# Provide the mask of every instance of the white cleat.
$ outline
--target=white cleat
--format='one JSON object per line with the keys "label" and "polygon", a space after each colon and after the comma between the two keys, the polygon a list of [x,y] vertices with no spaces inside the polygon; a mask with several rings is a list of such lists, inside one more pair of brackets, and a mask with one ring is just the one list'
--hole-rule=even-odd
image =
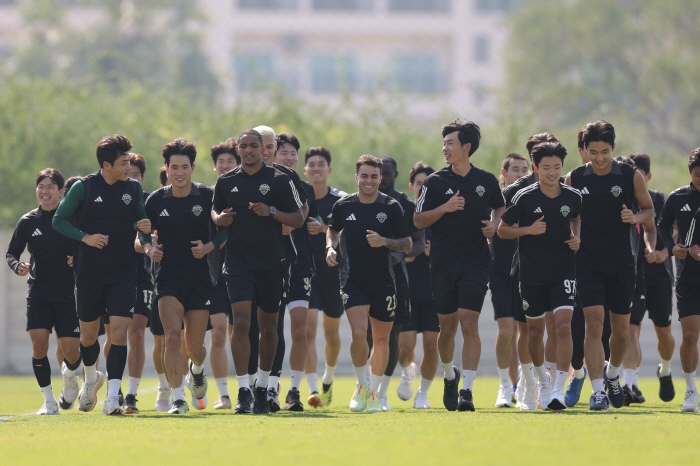
{"label": "white cleat", "polygon": [[565,398],[563,390],[553,390],[550,401],[547,407],[551,410],[562,410],[566,409]]}
{"label": "white cleat", "polygon": [[382,411],[391,411],[392,409],[388,404],[388,399],[386,395],[379,395],[379,393],[377,397],[379,400],[380,405]]}
{"label": "white cleat", "polygon": [[698,413],[699,409],[698,406],[698,402],[700,396],[697,390],[688,390],[686,391],[684,400],[682,405],[681,412],[691,412]]}
{"label": "white cleat", "polygon": [[119,401],[118,396],[114,396],[110,397],[107,397],[104,403],[103,407],[102,414],[107,415],[119,415],[123,414],[123,410],[119,405]]}
{"label": "white cleat", "polygon": [[523,398],[520,403],[520,410],[528,411],[529,410],[535,411],[538,409],[537,402],[537,385],[529,386],[525,383]]}
{"label": "white cleat", "polygon": [[171,389],[168,387],[161,387],[159,384],[157,397],[155,403],[155,410],[158,412],[166,412],[170,409]]}
{"label": "white cleat", "polygon": [[415,363],[411,363],[407,368],[407,371],[403,371],[400,382],[397,388],[397,394],[400,399],[404,401],[410,400],[413,395],[412,383],[415,378],[417,370],[417,367]]}
{"label": "white cleat", "polygon": [[427,397],[427,393],[424,393],[419,390],[417,390],[414,399],[413,408],[418,409],[431,409],[431,406],[428,402]]}
{"label": "white cleat", "polygon": [[[59,403],[63,409],[68,409],[72,408],[73,404],[78,397],[80,390],[78,382],[78,376],[74,374],[72,377],[63,376],[63,387],[62,392],[60,398],[63,403]],[[65,371],[65,363],[64,361],[62,368],[63,371]]]}
{"label": "white cleat", "polygon": [[228,395],[225,395],[220,398],[215,404],[213,408],[213,409],[217,410],[222,409],[232,409],[232,406],[230,398]]}
{"label": "white cleat", "polygon": [[520,408],[524,395],[525,385],[524,381],[523,383],[519,384],[516,390],[515,395],[516,401],[515,406],[516,408]]}
{"label": "white cleat", "polygon": [[97,391],[101,388],[105,381],[105,375],[101,372],[97,371],[97,380],[94,384],[83,383],[79,396],[79,411],[89,412],[93,409],[97,401]]}
{"label": "white cleat", "polygon": [[56,415],[60,414],[58,405],[56,401],[52,401],[54,402],[45,402],[45,403],[36,414],[39,415]]}
{"label": "white cleat", "polygon": [[498,393],[497,399],[494,407],[501,408],[512,408],[513,406],[511,399],[511,389],[510,385],[500,386]]}
{"label": "white cleat", "polygon": [[550,379],[543,382],[539,382],[538,385],[539,392],[537,402],[538,406],[543,410],[548,410],[552,395],[551,376]]}

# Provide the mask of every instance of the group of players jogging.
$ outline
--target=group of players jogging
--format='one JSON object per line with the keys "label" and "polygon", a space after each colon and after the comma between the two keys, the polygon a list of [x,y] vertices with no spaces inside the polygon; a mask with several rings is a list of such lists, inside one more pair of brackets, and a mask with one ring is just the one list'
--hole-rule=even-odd
{"label": "group of players jogging", "polygon": [[[108,382],[102,414],[138,413],[136,397],[145,361],[144,333],[148,326],[154,336],[153,360],[159,380],[156,410],[185,415],[189,409],[184,387],[189,388],[193,408],[206,409],[208,384],[204,369],[207,353],[220,396],[213,409],[234,409],[235,414],[304,410],[299,387],[306,373],[309,407],[327,407],[332,403],[334,376],[340,350],[339,324],[344,311],[351,328],[350,353],[357,381],[348,409],[354,412],[388,412],[387,390],[397,364],[403,369],[396,394],[417,409],[428,409],[428,391],[441,363],[444,370],[443,404],[447,410],[474,411],[472,388],[480,358],[479,316],[489,287],[498,326],[496,352],[500,384],[496,406],[559,411],[577,405],[587,374],[591,381],[590,409],[599,411],[645,401],[637,382],[641,357],[640,326],[647,309],[658,336],[660,399],[671,402],[675,395],[670,366],[675,344],[671,329],[674,278],[672,255],[676,260],[675,294],[682,331],[680,358],[687,389],[681,411],[698,412],[698,391],[695,384],[700,328],[700,233],[695,227],[700,218],[700,147],[689,155],[690,184],[667,195],[647,188],[651,179],[650,158],[645,153],[615,158],[615,129],[602,119],[584,126],[578,133],[578,151],[583,164],[562,177],[567,150],[552,133],[535,134],[526,143],[529,159],[514,153],[504,159],[500,178],[470,163],[482,136],[474,122],[456,120],[442,127],[445,168],[437,170],[419,161],[408,174],[414,200],[394,187],[399,171],[394,158],[363,155],[356,162],[357,193],[347,194],[327,184],[332,155],[324,146],[307,149],[304,159],[305,182],[296,173],[300,144],[295,136],[260,125],[210,149],[218,179],[214,188],[192,181],[197,150],[194,144],[179,137],[163,147],[160,189],[145,195],[141,185],[147,167],[143,156],[131,152],[131,141],[119,134],[101,139],[95,148],[100,171],[66,180],[56,168],[37,173],[36,193],[40,206],[20,218],[5,257],[18,276],[28,276],[27,327],[32,343],[32,365],[45,402],[38,414],[56,414],[77,404],[82,412],[96,407],[98,390]],[[289,312],[291,387],[282,406],[279,400],[281,371],[286,350],[283,313]],[[59,401],[54,398],[48,355],[49,336],[56,329],[57,357],[64,377]],[[319,389],[315,340],[320,313],[325,341],[325,368]],[[235,407],[228,392],[226,340],[230,345],[239,388]],[[423,334],[420,388],[414,394],[412,384],[418,372],[414,352],[418,332]],[[462,369],[454,367],[455,338],[459,328],[463,334]],[[105,333],[106,374],[98,370],[101,331]],[[124,398],[120,386],[128,361],[128,391]],[[31,255],[29,264],[19,258],[26,247]],[[204,344],[206,331],[211,331],[209,351]]]}

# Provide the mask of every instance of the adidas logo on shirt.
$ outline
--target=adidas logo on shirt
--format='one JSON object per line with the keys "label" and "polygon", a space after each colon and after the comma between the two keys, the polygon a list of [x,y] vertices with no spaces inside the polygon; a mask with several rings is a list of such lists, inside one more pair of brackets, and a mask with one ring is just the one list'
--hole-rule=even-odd
{"label": "adidas logo on shirt", "polygon": [[160,216],[169,216],[169,214],[165,208],[160,214]]}
{"label": "adidas logo on shirt", "polygon": [[74,333],[79,333],[80,329],[81,328],[77,327],[76,328],[74,331]]}
{"label": "adidas logo on shirt", "polygon": [[103,201],[99,195],[94,201],[95,202],[103,202]]}
{"label": "adidas logo on shirt", "polygon": [[209,300],[204,304],[206,305],[210,305],[210,301]]}
{"label": "adidas logo on shirt", "polygon": [[238,188],[236,187],[235,187],[230,191],[233,192],[239,192]]}
{"label": "adidas logo on shirt", "polygon": [[585,186],[581,191],[582,194],[590,194],[590,193]]}
{"label": "adidas logo on shirt", "polygon": [[450,187],[445,194],[454,194],[454,193]]}
{"label": "adidas logo on shirt", "polygon": [[352,220],[357,220],[355,216],[353,215],[355,214],[352,214],[346,219],[347,221]]}
{"label": "adidas logo on shirt", "polygon": [[33,237],[36,236],[42,235],[41,231],[37,228],[33,233],[32,235]]}
{"label": "adidas logo on shirt", "polygon": [[533,212],[538,213],[542,213],[542,211],[540,207],[539,207]]}
{"label": "adidas logo on shirt", "polygon": [[681,210],[681,211],[686,212],[692,211],[691,210],[691,209],[687,203]]}

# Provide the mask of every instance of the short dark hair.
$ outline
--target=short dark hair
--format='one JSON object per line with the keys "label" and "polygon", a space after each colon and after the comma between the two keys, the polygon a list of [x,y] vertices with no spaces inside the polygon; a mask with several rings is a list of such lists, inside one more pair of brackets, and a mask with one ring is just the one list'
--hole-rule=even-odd
{"label": "short dark hair", "polygon": [[225,153],[229,153],[233,155],[239,165],[241,163],[241,159],[236,150],[236,143],[233,138],[229,138],[225,143],[219,143],[211,147],[210,152],[212,160],[216,164],[219,156]]}
{"label": "short dark hair", "polygon": [[141,154],[135,153],[130,153],[129,158],[130,164],[138,167],[140,171],[142,178],[145,174],[146,170],[146,163],[145,158]]}
{"label": "short dark hair", "polygon": [[583,134],[584,130],[586,126],[584,125],[579,131],[577,135],[577,139],[578,149],[584,149]]}
{"label": "short dark hair", "polygon": [[625,156],[619,155],[614,158],[614,160],[618,161],[618,162],[626,164],[630,166],[635,169],[637,169],[636,165],[632,158]]}
{"label": "short dark hair", "polygon": [[68,192],[69,192],[71,187],[78,181],[82,180],[82,177],[78,176],[73,176],[68,178],[65,182],[64,187],[64,199]]}
{"label": "short dark hair", "polygon": [[529,166],[529,164],[528,160],[525,157],[518,153],[511,153],[503,160],[502,164],[502,168],[507,171],[510,167],[510,163],[515,160],[522,160],[526,162]]}
{"label": "short dark hair", "polygon": [[236,143],[243,137],[247,135],[252,135],[257,137],[261,146],[263,143],[263,139],[261,133],[254,129],[246,129],[237,136]]}
{"label": "short dark hair", "polygon": [[435,172],[435,169],[431,166],[421,161],[414,165],[411,169],[409,173],[409,180],[411,184],[413,184],[416,176],[422,173],[426,174],[428,176]]}
{"label": "short dark hair", "polygon": [[694,168],[700,167],[700,148],[695,148],[691,153],[689,157],[688,168],[690,173]]}
{"label": "short dark hair", "polygon": [[276,135],[275,139],[277,150],[284,144],[290,144],[298,151],[300,148],[300,144],[296,136],[290,133],[280,133]]}
{"label": "short dark hair", "polygon": [[632,153],[629,157],[634,163],[637,168],[642,171],[646,174],[650,174],[650,159],[649,155],[641,153]]}
{"label": "short dark hair", "polygon": [[531,156],[535,164],[539,165],[541,161],[544,157],[557,157],[561,159],[563,166],[563,161],[565,160],[567,153],[566,149],[560,142],[545,142],[536,145],[532,150]]}
{"label": "short dark hair", "polygon": [[165,166],[161,166],[159,170],[159,176],[160,184],[165,187],[168,183],[168,176],[167,169]]}
{"label": "short dark hair", "polygon": [[356,173],[359,173],[359,168],[363,165],[367,165],[379,168],[381,172],[383,165],[382,161],[378,158],[374,156],[366,154],[359,157],[356,163]]}
{"label": "short dark hair", "polygon": [[65,184],[63,176],[59,170],[54,168],[46,168],[37,173],[36,182],[35,186],[38,186],[39,183],[45,179],[48,178],[57,186],[58,190],[63,189]]}
{"label": "short dark hair", "polygon": [[561,142],[558,138],[552,134],[548,132],[539,133],[534,135],[529,138],[526,144],[526,149],[531,158],[532,149],[538,144],[546,142]]}
{"label": "short dark hair", "polygon": [[170,157],[174,155],[183,155],[188,157],[190,161],[190,164],[194,164],[196,157],[196,148],[194,143],[186,141],[183,137],[179,137],[164,146],[162,153],[166,165],[169,165]]}
{"label": "short dark hair", "polygon": [[305,154],[305,163],[308,162],[308,159],[315,156],[321,156],[326,159],[328,165],[331,166],[331,154],[329,150],[322,146],[312,147],[307,150]]}
{"label": "short dark hair", "polygon": [[398,171],[398,168],[396,160],[392,157],[388,156],[383,156],[379,158],[382,162],[383,166],[388,164],[392,165],[395,171]]}
{"label": "short dark hair", "polygon": [[442,134],[443,138],[449,134],[454,132],[458,132],[458,136],[461,146],[471,142],[469,157],[478,149],[481,136],[479,127],[475,122],[459,119],[457,119],[442,127]]}
{"label": "short dark hair", "polygon": [[589,123],[584,126],[582,135],[581,136],[585,148],[587,148],[591,142],[600,141],[608,144],[613,147],[615,143],[615,130],[612,124],[604,120],[599,120],[592,123]]}
{"label": "short dark hair", "polygon": [[101,168],[103,168],[104,161],[114,166],[115,161],[119,158],[128,154],[133,146],[129,139],[120,134],[116,134],[115,136],[103,137],[98,143],[96,147],[96,157]]}

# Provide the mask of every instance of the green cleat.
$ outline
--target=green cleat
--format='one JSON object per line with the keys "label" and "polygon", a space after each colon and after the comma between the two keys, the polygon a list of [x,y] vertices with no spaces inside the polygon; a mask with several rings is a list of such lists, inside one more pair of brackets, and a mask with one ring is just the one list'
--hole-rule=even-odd
{"label": "green cleat", "polygon": [[374,392],[370,392],[367,396],[367,412],[370,413],[380,412],[384,411],[382,407],[378,396]]}
{"label": "green cleat", "polygon": [[367,408],[367,398],[369,387],[368,385],[362,385],[358,383],[354,391],[349,407],[352,412],[364,412]]}
{"label": "green cleat", "polygon": [[332,401],[333,389],[333,384],[331,381],[331,384],[325,385],[327,384],[322,384],[322,391],[321,395],[322,405],[324,407],[329,407]]}
{"label": "green cleat", "polygon": [[173,400],[170,409],[168,410],[168,414],[187,414],[189,410],[189,407],[186,401],[182,400]]}

